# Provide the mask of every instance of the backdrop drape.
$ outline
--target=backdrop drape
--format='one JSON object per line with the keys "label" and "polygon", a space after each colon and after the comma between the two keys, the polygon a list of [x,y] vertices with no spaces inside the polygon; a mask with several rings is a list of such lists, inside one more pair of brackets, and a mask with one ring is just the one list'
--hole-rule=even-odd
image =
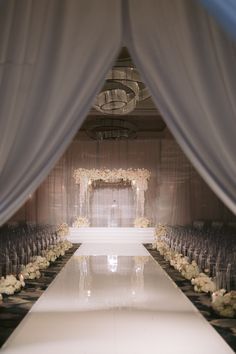
{"label": "backdrop drape", "polygon": [[[58,224],[64,221],[71,225],[75,217],[79,215],[79,188],[73,177],[73,171],[80,167],[89,169],[94,168],[137,168],[144,167],[151,171],[151,178],[148,185],[148,189],[145,193],[145,214],[155,226],[158,222],[170,224],[189,224],[196,220],[220,220],[224,222],[235,220],[233,215],[215,195],[198,174],[184,154],[174,139],[158,138],[149,140],[111,141],[98,142],[94,141],[73,141],[65,153],[40,187],[31,197],[21,210],[13,217],[15,221],[25,220],[34,222]],[[124,188],[110,185],[104,186],[94,188],[91,194],[89,219],[93,226],[107,226],[109,222],[109,217],[113,200],[115,199],[122,214],[119,222],[119,226],[133,226],[135,215],[132,189],[128,187]]]}
{"label": "backdrop drape", "polygon": [[196,168],[216,193],[232,211],[236,214],[236,141],[235,137],[236,125],[236,102],[235,98],[236,86],[235,66],[236,58],[236,45],[208,14],[197,1],[189,0],[174,1],[170,0],[148,0],[144,2],[140,1],[130,0],[127,6],[127,26],[126,30],[128,47],[135,62],[141,72],[142,76],[152,95],[153,99],[175,137]]}
{"label": "backdrop drape", "polygon": [[8,0],[0,3],[0,224],[9,218],[21,205],[32,191],[42,182],[76,133],[85,116],[90,108],[95,95],[102,86],[106,73],[110,67],[120,47],[121,36],[120,11],[120,1],[97,0],[60,0],[21,1]]}

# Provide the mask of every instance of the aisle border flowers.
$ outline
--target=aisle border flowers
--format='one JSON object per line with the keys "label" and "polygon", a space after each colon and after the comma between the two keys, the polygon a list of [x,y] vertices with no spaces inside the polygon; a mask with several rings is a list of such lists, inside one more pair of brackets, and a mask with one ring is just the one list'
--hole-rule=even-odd
{"label": "aisle border flowers", "polygon": [[40,278],[41,274],[41,270],[47,269],[49,267],[50,263],[55,262],[57,258],[64,255],[66,251],[70,249],[73,246],[71,242],[67,240],[60,239],[58,243],[51,246],[47,249],[42,252],[43,256],[36,256],[32,257],[32,261],[25,265],[22,265],[20,273],[16,276],[12,274],[6,275],[6,277],[0,277],[0,300],[2,300],[2,295],[12,295],[15,293],[20,291],[25,285],[25,280],[29,279],[32,280]]}
{"label": "aisle border flowers", "polygon": [[190,280],[195,292],[202,292],[211,294],[211,305],[213,309],[220,317],[236,318],[236,291],[232,291],[228,292],[224,289],[216,290],[216,285],[212,278],[203,272],[200,273],[200,271],[195,260],[189,263],[189,259],[181,254],[172,250],[169,246],[164,240],[167,233],[167,228],[163,225],[159,224],[156,230],[155,240],[152,246],[153,249],[157,249],[164,259],[169,262],[171,266],[178,270],[185,279]]}

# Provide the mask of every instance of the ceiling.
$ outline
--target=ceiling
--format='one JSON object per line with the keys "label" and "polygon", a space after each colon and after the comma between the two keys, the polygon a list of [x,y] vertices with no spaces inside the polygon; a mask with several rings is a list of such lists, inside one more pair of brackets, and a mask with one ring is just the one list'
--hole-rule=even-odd
{"label": "ceiling", "polygon": [[[145,138],[152,138],[159,137],[165,135],[169,135],[169,132],[159,112],[155,106],[151,98],[147,98],[146,100],[140,101],[137,104],[135,109],[130,113],[126,115],[105,115],[99,112],[95,108],[91,108],[90,112],[85,121],[81,127],[75,138],[76,139],[91,139],[88,135],[88,131],[92,125],[102,118],[117,119],[121,119],[133,124],[136,130],[136,139]],[[117,60],[115,65],[119,66],[120,65],[127,66],[134,65],[126,48],[122,48],[121,52]]]}

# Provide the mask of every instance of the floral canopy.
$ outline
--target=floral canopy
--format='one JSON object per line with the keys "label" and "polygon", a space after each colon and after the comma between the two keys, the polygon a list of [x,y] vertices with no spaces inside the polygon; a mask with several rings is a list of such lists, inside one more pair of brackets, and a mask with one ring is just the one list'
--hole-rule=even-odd
{"label": "floral canopy", "polygon": [[146,169],[132,169],[130,168],[125,170],[123,169],[88,169],[80,168],[75,170],[73,176],[76,183],[80,185],[79,202],[79,206],[80,214],[88,217],[90,208],[89,203],[89,196],[96,181],[102,181],[106,183],[130,183],[131,186],[135,194],[136,212],[136,217],[144,217],[145,196],[145,192],[148,188],[148,181],[150,177],[151,173]]}

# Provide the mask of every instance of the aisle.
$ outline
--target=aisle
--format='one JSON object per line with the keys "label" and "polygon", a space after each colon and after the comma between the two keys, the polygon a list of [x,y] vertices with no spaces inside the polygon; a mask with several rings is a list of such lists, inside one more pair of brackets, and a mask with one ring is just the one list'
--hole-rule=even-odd
{"label": "aisle", "polygon": [[4,353],[31,354],[41,354],[45,352],[52,354],[68,353],[87,354],[134,354],[153,353],[168,354],[229,354],[233,352],[217,333],[200,314],[155,261],[151,257],[142,245],[96,244],[83,244],[40,298],[6,343],[2,351]]}

